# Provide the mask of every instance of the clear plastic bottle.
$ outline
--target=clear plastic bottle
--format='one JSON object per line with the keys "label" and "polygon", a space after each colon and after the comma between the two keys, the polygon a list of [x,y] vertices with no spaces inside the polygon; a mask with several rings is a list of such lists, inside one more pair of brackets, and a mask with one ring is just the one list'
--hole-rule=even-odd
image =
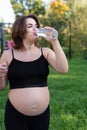
{"label": "clear plastic bottle", "polygon": [[56,39],[58,36],[58,32],[56,30],[52,29],[39,28],[37,30],[37,35],[43,37],[47,38],[45,37],[52,39]]}

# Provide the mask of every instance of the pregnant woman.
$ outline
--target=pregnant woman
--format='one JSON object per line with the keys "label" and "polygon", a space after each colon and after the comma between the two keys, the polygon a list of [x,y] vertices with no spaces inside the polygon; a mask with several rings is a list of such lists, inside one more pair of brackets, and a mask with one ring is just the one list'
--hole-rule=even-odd
{"label": "pregnant woman", "polygon": [[[48,42],[49,41],[53,48],[53,49],[48,48],[46,47],[42,47],[38,46],[38,40],[39,38],[36,29],[40,27],[40,23],[38,19],[35,15],[30,14],[26,16],[22,16],[15,21],[12,27],[12,39],[14,43],[14,47],[3,52],[3,53],[0,59],[0,90],[2,90],[6,88],[8,81],[9,81],[10,86],[8,95],[8,99],[6,104],[5,113],[5,124],[6,130],[48,130],[49,126],[50,116],[50,108],[49,104],[50,100],[50,96],[47,83],[47,78],[49,74],[49,65],[53,68],[58,72],[62,73],[66,73],[68,70],[68,63],[65,55],[63,51],[57,38],[55,39],[50,39],[49,37],[45,38]],[[44,27],[49,30],[55,29],[51,27]]]}

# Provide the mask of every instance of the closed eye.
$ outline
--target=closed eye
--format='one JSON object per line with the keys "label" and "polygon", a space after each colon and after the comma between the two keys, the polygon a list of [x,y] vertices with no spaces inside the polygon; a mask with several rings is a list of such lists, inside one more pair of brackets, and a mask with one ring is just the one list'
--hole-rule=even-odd
{"label": "closed eye", "polygon": [[[33,24],[28,24],[27,23],[26,28],[30,28],[33,27]],[[38,25],[36,23],[35,27],[38,28]]]}

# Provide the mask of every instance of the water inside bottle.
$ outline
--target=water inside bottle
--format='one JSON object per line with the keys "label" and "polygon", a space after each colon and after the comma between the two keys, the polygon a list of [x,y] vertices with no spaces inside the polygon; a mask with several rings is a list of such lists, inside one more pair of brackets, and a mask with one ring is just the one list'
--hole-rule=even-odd
{"label": "water inside bottle", "polygon": [[57,38],[58,34],[58,32],[57,31],[52,29],[52,30],[47,29],[43,28],[38,28],[37,31],[37,35],[43,37],[47,38],[45,37],[52,39],[53,39]]}
{"label": "water inside bottle", "polygon": [[37,35],[42,37],[46,37],[45,30],[44,28],[37,28]]}

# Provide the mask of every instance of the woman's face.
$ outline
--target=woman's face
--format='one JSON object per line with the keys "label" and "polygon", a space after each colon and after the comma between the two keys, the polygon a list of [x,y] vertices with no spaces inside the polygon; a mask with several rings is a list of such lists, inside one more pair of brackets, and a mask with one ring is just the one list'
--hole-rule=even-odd
{"label": "woman's face", "polygon": [[26,21],[26,31],[25,38],[26,40],[35,41],[38,39],[37,32],[38,25],[37,25],[36,21],[32,18],[27,18]]}

